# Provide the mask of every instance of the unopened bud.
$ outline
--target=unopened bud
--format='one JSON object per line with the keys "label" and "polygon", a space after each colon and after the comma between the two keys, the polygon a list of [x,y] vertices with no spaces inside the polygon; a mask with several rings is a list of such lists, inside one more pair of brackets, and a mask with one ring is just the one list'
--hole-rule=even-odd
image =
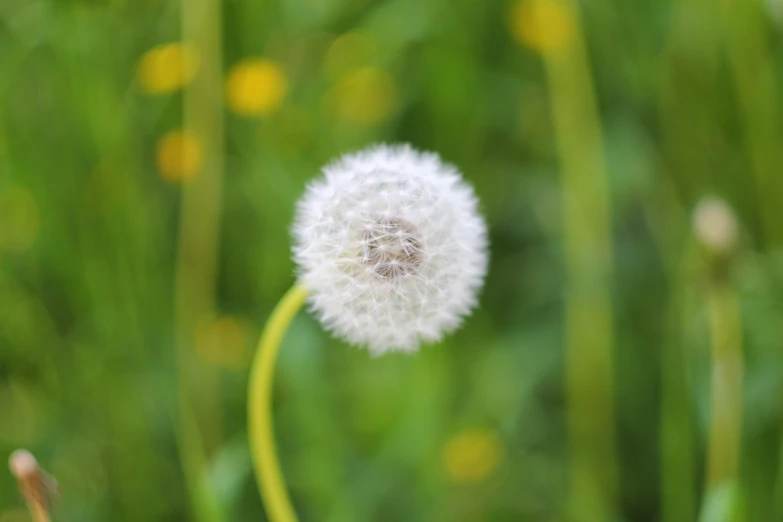
{"label": "unopened bud", "polygon": [[20,448],[12,453],[9,458],[9,467],[11,472],[19,481],[30,477],[38,471],[38,463],[34,456],[28,451]]}
{"label": "unopened bud", "polygon": [[692,221],[693,231],[698,241],[706,248],[717,254],[725,255],[733,252],[739,241],[739,228],[735,213],[725,201],[714,196],[706,196],[698,203],[694,211]]}

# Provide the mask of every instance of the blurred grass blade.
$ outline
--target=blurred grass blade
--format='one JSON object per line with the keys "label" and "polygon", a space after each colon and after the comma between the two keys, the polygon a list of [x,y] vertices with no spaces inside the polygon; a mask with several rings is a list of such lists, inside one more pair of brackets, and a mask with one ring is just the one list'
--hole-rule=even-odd
{"label": "blurred grass blade", "polygon": [[610,287],[612,276],[612,230],[609,190],[601,129],[577,3],[564,0],[538,0],[533,7],[541,33],[557,20],[563,36],[557,40],[543,41],[542,50],[548,82],[561,170],[564,245],[566,261],[566,382],[569,405],[568,426],[571,454],[571,487],[569,511],[575,520],[604,522],[614,514],[617,476],[615,449],[615,427],[613,369],[613,314]]}
{"label": "blurred grass blade", "polygon": [[709,314],[712,356],[710,427],[706,485],[710,488],[724,481],[736,481],[739,477],[741,438],[743,415],[742,409],[743,367],[741,316],[736,296],[726,281],[712,281],[708,290],[707,303]]}
{"label": "blurred grass blade", "polygon": [[[180,443],[193,514],[200,522],[220,522],[223,516],[216,494],[209,480],[204,426],[210,426],[212,439],[217,439],[220,422],[219,395],[214,372],[198,361],[193,350],[195,332],[199,322],[215,315],[215,292],[223,177],[222,41],[221,0],[182,0],[181,6],[183,39],[200,56],[200,71],[184,92],[184,126],[201,148],[204,160],[202,169],[183,185],[180,217],[175,280],[175,312],[180,378]],[[196,400],[199,406],[199,418],[191,407],[191,400]]]}

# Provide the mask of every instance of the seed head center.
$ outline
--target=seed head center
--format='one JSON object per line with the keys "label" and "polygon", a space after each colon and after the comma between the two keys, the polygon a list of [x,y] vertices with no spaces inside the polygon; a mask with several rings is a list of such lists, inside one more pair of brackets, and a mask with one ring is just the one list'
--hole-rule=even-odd
{"label": "seed head center", "polygon": [[362,253],[363,261],[378,277],[392,280],[408,274],[414,273],[422,263],[424,255],[421,246],[420,240],[412,224],[399,218],[389,218],[383,217],[375,220],[367,225],[364,232]]}

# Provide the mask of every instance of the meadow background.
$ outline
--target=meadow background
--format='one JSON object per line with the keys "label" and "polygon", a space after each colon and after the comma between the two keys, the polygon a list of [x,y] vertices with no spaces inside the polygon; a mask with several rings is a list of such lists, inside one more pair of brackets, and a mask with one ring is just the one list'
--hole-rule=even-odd
{"label": "meadow background", "polygon": [[[783,129],[780,109],[783,66],[783,3],[751,0],[592,1],[354,0],[0,0],[0,456],[24,446],[58,479],[61,494],[53,509],[54,521],[264,521],[246,445],[246,378],[258,334],[276,301],[294,281],[288,230],[296,200],[324,162],[378,141],[403,142],[438,152],[475,186],[490,226],[492,262],[480,306],[459,332],[413,356],[372,356],[330,338],[307,312],[299,314],[281,349],[275,392],[275,422],[282,466],[302,522],[660,521],[783,521]],[[717,428],[710,428],[711,380],[721,353],[729,373],[725,412],[734,412]],[[0,522],[29,520],[12,475],[0,472]],[[710,193],[728,204],[704,218],[719,242],[693,234],[693,210]],[[740,467],[708,472],[711,450],[732,462],[732,429],[741,432]],[[715,433],[725,449],[709,450]]]}

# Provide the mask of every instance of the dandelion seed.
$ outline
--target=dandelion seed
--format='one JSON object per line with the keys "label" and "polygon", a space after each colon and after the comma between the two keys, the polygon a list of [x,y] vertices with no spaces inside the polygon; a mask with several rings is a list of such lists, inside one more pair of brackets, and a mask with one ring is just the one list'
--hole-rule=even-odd
{"label": "dandelion seed", "polygon": [[390,146],[382,145],[343,157],[324,168],[324,177],[312,183],[299,203],[294,228],[294,258],[298,266],[300,283],[309,290],[309,303],[327,329],[351,343],[366,346],[376,355],[391,351],[414,351],[422,341],[431,342],[454,330],[476,304],[488,262],[486,226],[473,191],[462,179],[454,167],[443,163],[436,154],[419,152],[406,145]]}

